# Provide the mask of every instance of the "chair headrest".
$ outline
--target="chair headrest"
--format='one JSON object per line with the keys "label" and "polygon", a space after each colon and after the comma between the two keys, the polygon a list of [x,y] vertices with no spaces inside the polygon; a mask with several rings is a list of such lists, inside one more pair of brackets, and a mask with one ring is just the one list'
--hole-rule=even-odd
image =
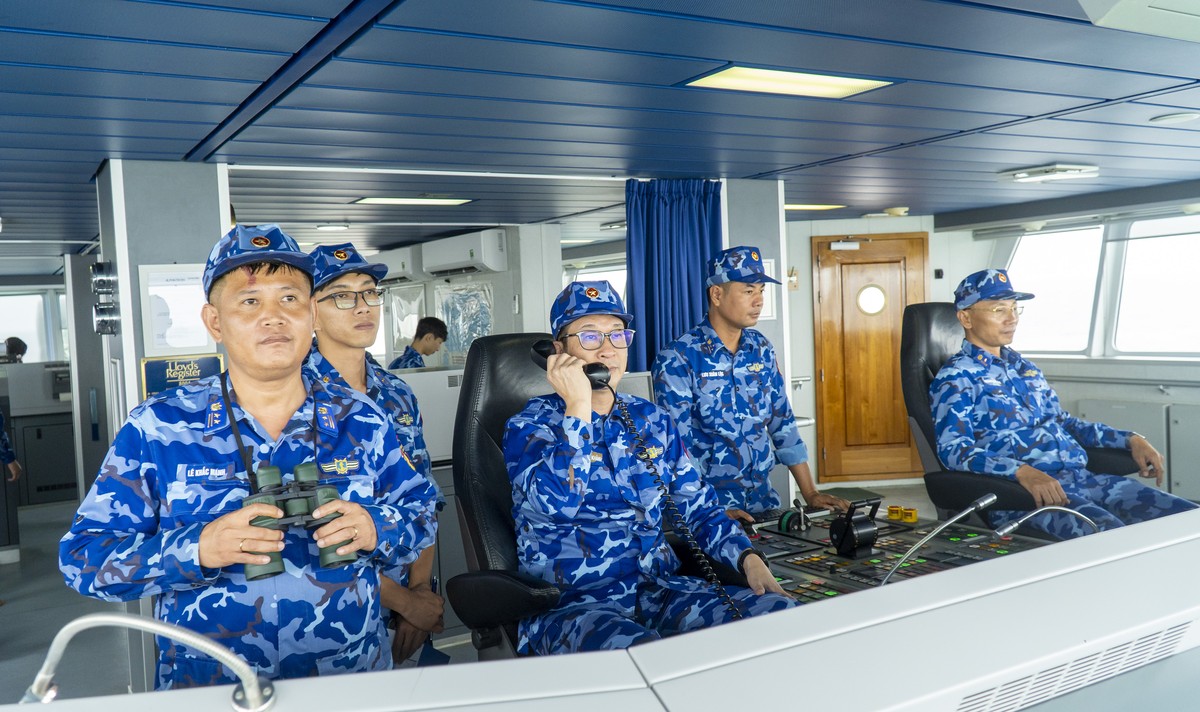
{"label": "chair headrest", "polygon": [[[532,344],[541,339],[549,339],[551,335],[544,333],[510,333],[477,338],[470,348],[463,376],[462,393],[470,390],[472,397],[471,403],[460,400],[457,422],[463,422],[463,415],[474,416],[488,436],[499,444],[502,440],[506,421],[521,410],[532,397],[552,392],[543,369],[534,364],[530,356]],[[463,413],[464,407],[469,407],[469,413]]]}
{"label": "chair headrest", "polygon": [[929,388],[938,371],[950,357],[960,350],[963,337],[963,329],[957,318],[954,304],[947,302],[930,302],[907,306],[904,312],[900,353],[901,383],[907,411],[920,425],[927,439],[933,442],[933,428],[929,397]]}

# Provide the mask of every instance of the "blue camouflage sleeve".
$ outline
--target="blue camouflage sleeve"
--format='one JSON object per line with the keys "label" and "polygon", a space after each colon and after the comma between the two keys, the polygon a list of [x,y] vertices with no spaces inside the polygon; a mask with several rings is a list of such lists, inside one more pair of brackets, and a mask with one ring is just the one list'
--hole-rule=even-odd
{"label": "blue camouflage sleeve", "polygon": [[973,383],[965,377],[946,378],[939,376],[931,386],[931,402],[938,457],[948,469],[993,475],[1015,480],[1017,471],[1023,463],[1013,458],[996,455],[978,446],[974,430],[972,415],[977,396]]}
{"label": "blue camouflage sleeve", "polygon": [[764,361],[771,364],[771,372],[769,378],[769,387],[772,395],[771,416],[768,427],[775,449],[776,457],[781,464],[789,467],[807,462],[808,458],[807,448],[802,438],[788,398],[788,389],[778,364],[777,356],[772,348],[768,346],[764,355]]}
{"label": "blue camouflage sleeve", "polygon": [[132,416],[119,432],[102,465],[98,478],[80,507],[75,521],[60,543],[59,565],[68,586],[85,595],[112,601],[129,601],[171,590],[192,588],[204,585],[219,575],[219,569],[202,569],[199,564],[199,540],[203,522],[186,523],[177,528],[164,530],[159,525],[160,500],[157,490],[157,466],[147,455],[145,434],[137,418]]}
{"label": "blue camouflage sleeve", "polygon": [[703,482],[681,441],[677,430],[670,419],[665,419],[668,446],[663,461],[671,475],[670,489],[676,505],[701,546],[711,557],[736,569],[741,554],[753,546],[738,523],[725,514],[725,510],[719,503],[714,490]]}
{"label": "blue camouflage sleeve", "polygon": [[378,540],[377,546],[372,555],[387,569],[413,562],[422,551],[433,544],[437,529],[436,511],[437,491],[429,479],[411,465],[396,445],[397,438],[390,418],[380,418],[385,427],[373,430],[373,437],[379,438],[379,442],[362,444],[365,452],[372,453],[375,459],[374,471],[378,473],[376,483],[376,500],[374,504],[363,505],[375,523]]}
{"label": "blue camouflage sleeve", "polygon": [[574,520],[584,502],[592,466],[591,423],[556,413],[544,403],[531,409],[527,408],[508,421],[503,442],[504,457],[513,487],[523,493],[527,503],[552,520],[566,522]]}
{"label": "blue camouflage sleeve", "polygon": [[692,431],[692,412],[694,400],[691,369],[688,363],[674,349],[664,349],[658,353],[652,367],[654,398],[658,406],[668,413],[678,428],[679,437],[691,443]]}

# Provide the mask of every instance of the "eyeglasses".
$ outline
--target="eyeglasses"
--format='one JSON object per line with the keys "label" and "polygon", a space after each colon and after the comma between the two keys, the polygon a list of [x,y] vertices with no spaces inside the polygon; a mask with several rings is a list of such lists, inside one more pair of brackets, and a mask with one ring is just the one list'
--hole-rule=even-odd
{"label": "eyeglasses", "polygon": [[984,313],[990,314],[996,317],[1002,317],[1011,312],[1015,316],[1022,314],[1024,310],[1024,306],[1016,305],[1011,307],[1005,306],[996,306],[989,308],[982,308],[970,307],[971,310],[981,311]]}
{"label": "eyeglasses", "polygon": [[578,338],[582,348],[586,350],[598,350],[603,344],[606,337],[616,349],[626,349],[631,345],[635,331],[628,329],[623,329],[605,333],[597,330],[584,330],[571,334],[564,334],[563,339],[574,336]]}
{"label": "eyeglasses", "polygon": [[333,300],[335,307],[341,310],[347,310],[354,309],[357,305],[359,295],[367,306],[373,307],[380,306],[383,302],[384,289],[378,288],[365,289],[367,290],[338,292],[319,299],[318,302]]}

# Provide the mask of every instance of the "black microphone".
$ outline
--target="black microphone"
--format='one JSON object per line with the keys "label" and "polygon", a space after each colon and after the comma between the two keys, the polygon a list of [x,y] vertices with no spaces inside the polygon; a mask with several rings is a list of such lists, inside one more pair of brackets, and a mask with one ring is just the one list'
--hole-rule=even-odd
{"label": "black microphone", "polygon": [[1096,523],[1084,514],[1073,509],[1060,506],[1050,505],[1045,506],[1022,515],[1021,517],[998,528],[993,531],[992,536],[999,538],[1005,537],[1010,535],[1022,524],[1029,519],[1041,513],[1048,511],[1059,511],[1068,513],[1082,520],[1092,527],[1094,533],[1101,531]]}
{"label": "black microphone", "polygon": [[991,505],[997,501],[997,494],[989,492],[975,500],[966,508],[938,526],[908,550],[901,558],[888,572],[877,586],[883,586],[889,579],[917,550],[950,525],[973,513],[981,510]]}

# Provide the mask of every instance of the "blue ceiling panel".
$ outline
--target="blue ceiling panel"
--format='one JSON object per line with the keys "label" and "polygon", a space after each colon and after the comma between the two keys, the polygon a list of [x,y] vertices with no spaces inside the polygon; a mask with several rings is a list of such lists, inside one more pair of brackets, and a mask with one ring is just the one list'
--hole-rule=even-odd
{"label": "blue ceiling panel", "polygon": [[158,76],[173,75],[262,81],[268,78],[291,55],[277,52],[233,51],[216,48],[156,44],[97,38],[31,35],[0,28],[0,63],[28,63],[42,66],[135,72],[150,72]]}
{"label": "blue ceiling panel", "polygon": [[[532,2],[528,0],[502,0],[481,4],[465,0],[425,1],[400,5],[383,23],[532,41],[548,41],[636,52],[652,49],[655,53],[726,61],[774,68],[901,80],[916,80],[1027,91],[1115,98],[1182,83],[1178,75],[1112,71],[1094,67],[1095,63],[1028,60],[1011,52],[988,54],[895,42],[861,41],[858,37],[803,33],[789,29],[687,19],[608,10],[590,6]],[[906,16],[931,5],[936,10],[940,5],[919,0],[824,0],[825,12],[836,12],[841,21],[850,23],[854,10],[865,5],[902,15],[896,26],[907,27],[915,24]],[[936,24],[944,38],[957,34],[960,28],[939,17]],[[985,12],[978,19],[983,29],[1005,13]],[[1038,26],[1072,29],[1078,25],[1041,19]],[[729,12],[746,13],[746,4],[721,3]],[[1089,45],[1088,59],[1104,57],[1102,47]],[[754,3],[751,7],[800,7],[788,4]],[[1093,33],[1115,36],[1114,31],[1086,28]],[[1027,27],[1013,31],[1023,34],[1033,31]],[[1164,41],[1140,46],[1162,46]],[[1175,42],[1182,50],[1188,43]],[[536,13],[537,22],[528,21]]]}
{"label": "blue ceiling panel", "polygon": [[[131,2],[124,0],[5,0],[0,6],[0,27],[78,38],[89,37],[220,48],[248,49],[290,54],[305,44],[326,25],[326,18],[288,14],[256,12],[251,23],[245,11],[206,7],[196,3]],[[280,3],[257,3],[264,9],[269,6],[280,7]]]}
{"label": "blue ceiling panel", "polygon": [[74,97],[47,94],[41,95],[4,93],[0,91],[0,103],[4,113],[13,115],[79,118],[101,122],[117,119],[138,121],[199,122],[213,123],[225,116],[233,108],[228,105],[154,101],[138,101],[132,98]]}
{"label": "blue ceiling panel", "polygon": [[378,28],[368,33],[348,50],[340,55],[339,59],[477,71],[493,74],[506,74],[665,86],[721,68],[725,63],[720,61],[660,56],[648,53],[629,54],[596,49],[513,42],[506,39],[491,39],[424,33],[396,28]]}
{"label": "blue ceiling panel", "polygon": [[[527,130],[490,133],[481,130],[489,127],[475,124],[476,133],[450,132],[435,120],[427,120],[426,125],[406,131],[382,134],[374,132],[342,131],[331,137],[325,129],[253,127],[239,135],[239,141],[292,143],[304,145],[367,146],[398,149],[427,147],[431,141],[450,140],[461,150],[503,150],[581,152],[597,145],[631,148],[651,158],[656,150],[736,150],[752,154],[762,152],[777,154],[780,160],[808,161],[889,145],[882,143],[871,144],[841,141],[642,131],[622,131],[615,129],[570,130],[570,127],[557,127],[558,131],[545,131],[545,127],[521,127]],[[554,142],[555,146],[542,146],[541,142]]]}
{"label": "blue ceiling panel", "polygon": [[0,71],[0,92],[44,94],[52,90],[54,95],[64,95],[134,99],[142,101],[152,100],[228,104],[236,105],[260,85],[256,81],[246,80],[236,81],[173,76],[158,76],[135,72],[94,71],[90,69],[17,66],[4,66]]}
{"label": "blue ceiling panel", "polygon": [[[1177,145],[1173,146],[1127,143],[1111,140],[1084,140],[992,133],[982,133],[960,138],[947,140],[940,145],[948,147],[963,147],[977,149],[997,149],[1009,151],[1035,152],[1060,157],[1059,162],[1074,163],[1103,163],[1107,156],[1121,156],[1148,159],[1200,160],[1200,147]],[[1200,162],[1196,168],[1200,172]]]}
{"label": "blue ceiling panel", "polygon": [[[924,128],[940,132],[965,130],[1018,118],[1018,116],[965,112],[953,112],[875,105],[856,102],[741,94],[701,89],[646,89],[638,87],[608,87],[603,98],[599,96],[602,85],[556,80],[541,82],[520,78],[486,78],[479,75],[467,75],[472,92],[464,97],[470,104],[460,109],[460,114],[487,118],[493,110],[504,112],[506,102],[532,103],[553,116],[557,106],[576,111],[584,124],[589,111],[633,107],[638,111],[660,111],[663,124],[670,127],[674,114],[693,114],[816,121]],[[333,88],[321,83],[295,90],[279,105],[285,108],[345,110],[380,113],[409,113],[420,110],[428,96],[443,97],[449,82],[463,79],[461,74],[391,68],[393,74],[403,74],[402,81],[388,81],[381,86],[404,88],[361,91]],[[318,73],[318,79],[330,70],[328,66]]]}
{"label": "blue ceiling panel", "polygon": [[410,132],[427,133],[431,123],[447,134],[480,135],[485,132],[495,135],[525,137],[539,135],[549,139],[564,138],[607,140],[619,135],[639,136],[684,134],[710,137],[715,141],[737,138],[770,140],[787,138],[862,142],[892,145],[940,135],[937,131],[904,127],[717,115],[669,114],[666,118],[655,112],[491,102],[488,116],[456,117],[453,112],[469,100],[422,97],[418,114],[368,113],[328,110],[277,108],[255,124],[261,127],[313,128],[334,131]]}

